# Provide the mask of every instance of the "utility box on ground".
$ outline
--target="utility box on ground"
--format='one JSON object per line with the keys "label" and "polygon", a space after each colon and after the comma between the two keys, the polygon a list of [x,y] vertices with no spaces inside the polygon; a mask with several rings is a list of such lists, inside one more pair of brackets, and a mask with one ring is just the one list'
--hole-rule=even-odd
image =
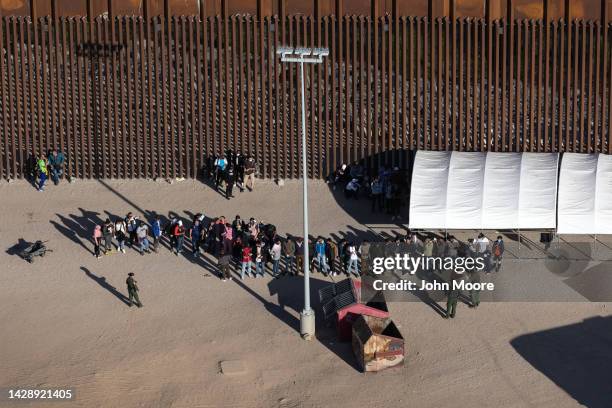
{"label": "utility box on ground", "polygon": [[319,293],[320,300],[323,305],[323,310],[326,321],[335,316],[337,321],[338,341],[351,341],[353,324],[359,316],[364,315],[382,318],[388,318],[389,314],[386,303],[383,298],[381,301],[362,303],[361,294],[361,282],[349,278],[321,289]]}
{"label": "utility box on ground", "polygon": [[396,366],[403,365],[404,359],[404,339],[396,326],[390,318],[381,318],[364,315],[360,315],[353,325],[352,334],[352,347],[358,363],[364,372],[374,372]]}

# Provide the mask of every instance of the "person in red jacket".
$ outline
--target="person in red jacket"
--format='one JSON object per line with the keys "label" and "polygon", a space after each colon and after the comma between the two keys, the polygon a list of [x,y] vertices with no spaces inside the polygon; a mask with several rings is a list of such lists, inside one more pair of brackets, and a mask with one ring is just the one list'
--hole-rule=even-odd
{"label": "person in red jacket", "polygon": [[178,255],[182,251],[183,241],[184,241],[185,229],[181,220],[179,220],[175,225],[173,231],[173,236],[176,242],[175,255]]}
{"label": "person in red jacket", "polygon": [[249,245],[245,245],[242,249],[241,275],[241,280],[245,280],[244,279],[247,274],[251,277],[252,277],[251,271],[252,261],[251,247]]}

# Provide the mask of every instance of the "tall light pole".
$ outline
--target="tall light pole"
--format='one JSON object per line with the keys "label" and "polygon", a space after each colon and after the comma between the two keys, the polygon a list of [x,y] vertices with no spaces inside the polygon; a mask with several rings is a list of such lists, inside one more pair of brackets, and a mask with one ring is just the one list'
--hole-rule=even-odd
{"label": "tall light pole", "polygon": [[329,55],[329,51],[327,48],[279,47],[276,52],[280,57],[282,62],[293,63],[299,63],[300,67],[301,104],[302,130],[302,166],[303,188],[303,210],[304,260],[303,264],[304,272],[304,308],[300,315],[300,332],[303,338],[310,341],[315,335],[315,314],[310,304],[310,292],[309,251],[308,215],[307,162],[306,121],[305,107],[304,70],[304,63],[322,63],[323,57]]}

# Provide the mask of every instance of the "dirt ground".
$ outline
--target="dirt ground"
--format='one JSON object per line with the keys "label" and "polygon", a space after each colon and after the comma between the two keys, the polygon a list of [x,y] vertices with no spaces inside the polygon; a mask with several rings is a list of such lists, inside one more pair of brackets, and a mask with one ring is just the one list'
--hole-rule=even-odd
{"label": "dirt ground", "polygon": [[[155,212],[165,216],[171,210],[188,220],[193,213],[257,218],[276,224],[281,234],[301,232],[301,184],[291,181],[280,187],[270,182],[259,182],[254,192],[236,193],[237,197],[229,201],[201,182],[109,181],[78,181],[49,187],[41,194],[24,182],[0,183],[0,281],[0,388],[73,388],[77,396],[73,401],[44,404],[0,401],[0,406],[91,407],[440,407],[540,407],[612,407],[609,373],[612,356],[611,304],[580,301],[557,303],[515,302],[486,302],[474,311],[461,303],[455,320],[445,320],[431,307],[421,302],[391,303],[389,308],[406,341],[406,365],[375,374],[363,374],[358,370],[349,344],[337,343],[333,329],[324,326],[318,310],[318,336],[309,343],[299,337],[299,315],[303,299],[303,279],[297,278],[220,281],[215,275],[213,259],[195,260],[188,255],[176,257],[167,250],[141,257],[135,250],[95,259],[90,241],[93,225],[110,216],[124,216],[129,210],[145,218]],[[347,202],[321,182],[310,183],[311,234],[360,239],[382,231],[401,230],[384,216],[372,216],[363,201]],[[18,242],[46,239],[53,252],[30,265],[14,254]],[[144,309],[126,307],[125,279],[128,272],[135,272]],[[510,274],[513,268],[537,268],[544,260],[508,263],[505,271]],[[317,290],[330,281],[315,273],[311,285],[314,300]],[[232,361],[238,372],[220,373],[220,361]]]}

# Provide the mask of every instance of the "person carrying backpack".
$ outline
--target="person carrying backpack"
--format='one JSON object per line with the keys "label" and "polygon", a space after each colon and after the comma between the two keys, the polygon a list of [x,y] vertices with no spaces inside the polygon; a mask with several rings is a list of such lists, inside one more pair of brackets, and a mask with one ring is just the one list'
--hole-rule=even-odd
{"label": "person carrying backpack", "polygon": [[502,261],[503,257],[503,254],[505,250],[504,242],[500,234],[494,242],[492,248],[492,259],[495,267],[495,271],[498,272],[501,268]]}
{"label": "person carrying backpack", "polygon": [[336,276],[339,274],[335,270],[335,261],[338,256],[338,248],[331,238],[327,238],[325,249],[328,264],[328,268],[331,276]]}
{"label": "person carrying backpack", "polygon": [[214,164],[215,168],[216,175],[215,186],[218,189],[220,183],[225,180],[225,171],[228,164],[227,160],[223,154],[221,154],[219,158],[216,159]]}
{"label": "person carrying backpack", "polygon": [[104,251],[105,255],[108,252],[112,252],[112,238],[114,234],[114,225],[108,217],[103,225],[102,231],[104,240]]}
{"label": "person carrying backpack", "polygon": [[318,266],[319,270],[323,275],[327,276],[328,272],[328,268],[326,256],[326,246],[323,238],[319,237],[315,245],[315,252]]}
{"label": "person carrying backpack", "polygon": [[235,183],[235,179],[234,170],[232,166],[230,166],[227,171],[225,176],[226,188],[225,193],[227,201],[228,200],[232,197],[233,197],[233,188]]}
{"label": "person carrying backpack", "polygon": [[297,275],[297,271],[294,271],[295,267],[295,256],[296,248],[294,240],[288,236],[284,243],[283,251],[285,255],[285,264],[286,268],[284,274]]}
{"label": "person carrying backpack", "polygon": [[175,251],[175,255],[179,256],[178,255],[182,250],[185,232],[186,231],[181,220],[178,220],[178,221],[174,227],[173,234],[176,244]]}
{"label": "person carrying backpack", "polygon": [[118,245],[118,251],[125,254],[125,243],[127,236],[127,228],[124,220],[120,219],[117,219],[114,226],[115,235]]}

